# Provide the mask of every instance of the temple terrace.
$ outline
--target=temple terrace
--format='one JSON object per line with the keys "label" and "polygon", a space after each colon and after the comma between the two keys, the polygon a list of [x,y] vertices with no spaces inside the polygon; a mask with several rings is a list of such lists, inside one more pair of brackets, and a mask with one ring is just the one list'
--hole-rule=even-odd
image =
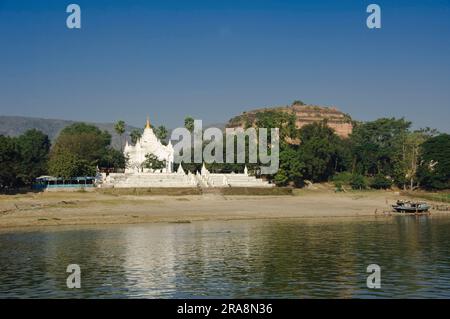
{"label": "temple terrace", "polygon": [[[250,176],[246,166],[243,173],[212,173],[207,170],[204,163],[200,172],[186,172],[180,163],[176,172],[173,171],[174,159],[174,149],[170,141],[166,146],[158,139],[150,125],[148,118],[146,126],[141,137],[136,141],[135,145],[131,145],[127,142],[124,148],[124,155],[128,159],[126,168],[124,173],[102,173],[99,177],[98,186],[104,188],[137,188],[141,187],[145,188],[154,187],[270,187],[275,186],[266,181],[251,175]],[[164,164],[162,168],[154,169],[146,167],[145,163],[149,155]]]}

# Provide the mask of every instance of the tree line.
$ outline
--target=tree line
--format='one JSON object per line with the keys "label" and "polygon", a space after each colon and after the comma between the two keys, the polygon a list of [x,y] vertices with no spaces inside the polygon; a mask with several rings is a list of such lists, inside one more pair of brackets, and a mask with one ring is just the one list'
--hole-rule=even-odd
{"label": "tree line", "polygon": [[342,189],[346,184],[354,189],[364,189],[368,188],[385,189],[394,186],[404,189],[450,189],[450,135],[441,133],[431,129],[411,130],[411,122],[404,119],[388,118],[383,118],[367,122],[353,122],[354,126],[353,131],[348,138],[340,138],[327,124],[326,120],[310,124],[297,129],[295,125],[295,115],[276,111],[267,111],[257,115],[256,125],[260,127],[280,127],[280,170],[273,176],[268,176],[278,185],[302,186],[306,181],[317,182],[333,181],[338,189]]}
{"label": "tree line", "polygon": [[[382,189],[394,186],[404,189],[450,189],[450,134],[441,134],[432,129],[412,130],[411,123],[403,119],[384,118],[368,122],[355,122],[352,134],[347,138],[341,138],[327,125],[326,121],[309,124],[298,129],[295,123],[296,119],[294,114],[272,110],[258,113],[254,126],[258,128],[280,128],[280,167],[276,174],[265,177],[280,186],[289,186],[302,187],[306,181],[317,182],[333,181],[339,190],[347,186],[356,189],[377,188]],[[123,139],[125,132],[125,123],[119,120],[114,127],[121,138],[122,146],[119,151],[111,147],[111,134],[92,125],[83,123],[75,123],[63,129],[52,146],[46,134],[36,130],[30,130],[17,137],[0,136],[0,190],[30,186],[38,176],[45,175],[67,178],[78,176],[94,176],[98,167],[105,170],[116,170],[124,168],[127,160],[123,154]],[[243,171],[245,164],[213,163],[206,166],[211,172]],[[168,130],[163,126],[153,128],[158,138],[165,144],[168,136]],[[201,163],[183,163],[183,167],[193,172],[201,169]],[[133,145],[142,135],[142,130],[135,130],[130,133],[130,138]],[[184,125],[192,132],[194,119],[187,116]],[[148,158],[149,167],[164,167],[154,158]],[[258,164],[248,164],[249,171],[258,174]]]}
{"label": "tree line", "polygon": [[[116,133],[120,136],[121,144],[120,150],[114,149],[111,145],[111,135],[107,130],[102,131],[94,125],[83,123],[75,123],[64,128],[60,133],[52,145],[47,135],[35,129],[29,130],[17,137],[12,137],[0,135],[0,190],[14,189],[32,186],[38,176],[48,175],[67,179],[79,176],[95,176],[97,169],[109,171],[124,170],[127,160],[123,154],[125,127],[125,122],[121,120],[115,123],[114,128]],[[163,141],[167,138],[168,130],[163,126],[158,126],[155,130],[157,137]],[[131,142],[135,143],[142,135],[142,130],[135,129],[130,134]]]}

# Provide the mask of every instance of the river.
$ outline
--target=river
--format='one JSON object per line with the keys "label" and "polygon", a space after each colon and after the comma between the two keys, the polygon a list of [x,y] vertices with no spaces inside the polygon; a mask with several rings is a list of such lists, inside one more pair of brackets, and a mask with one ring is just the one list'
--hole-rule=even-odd
{"label": "river", "polygon": [[[47,228],[34,230],[0,231],[0,298],[247,298],[413,298],[417,297],[434,298],[450,297],[450,217],[401,216],[394,217],[227,221],[215,221],[180,224],[161,223],[147,224]],[[68,264],[78,264],[81,270],[81,289],[69,289],[66,285]],[[370,263],[380,265],[381,289],[371,289],[366,285],[367,267]]]}

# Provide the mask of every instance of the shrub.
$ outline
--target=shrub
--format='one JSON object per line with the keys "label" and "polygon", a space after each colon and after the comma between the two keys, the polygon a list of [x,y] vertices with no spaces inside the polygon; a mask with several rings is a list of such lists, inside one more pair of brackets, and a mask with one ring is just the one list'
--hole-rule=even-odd
{"label": "shrub", "polygon": [[274,181],[277,186],[285,186],[287,185],[289,180],[287,175],[285,174],[284,170],[280,169],[277,173],[274,178]]}
{"label": "shrub", "polygon": [[354,174],[351,179],[350,182],[350,186],[355,190],[362,190],[367,188],[367,183],[366,178],[362,175],[358,174]]}
{"label": "shrub", "polygon": [[349,172],[342,172],[335,174],[332,178],[332,180],[336,187],[337,187],[338,182],[341,185],[349,185],[351,181],[352,177],[352,174]]}
{"label": "shrub", "polygon": [[373,179],[370,184],[370,187],[376,189],[387,189],[391,188],[392,184],[392,181],[381,174],[377,174]]}
{"label": "shrub", "polygon": [[339,181],[335,182],[334,183],[335,187],[335,191],[344,191],[343,186],[343,184]]}

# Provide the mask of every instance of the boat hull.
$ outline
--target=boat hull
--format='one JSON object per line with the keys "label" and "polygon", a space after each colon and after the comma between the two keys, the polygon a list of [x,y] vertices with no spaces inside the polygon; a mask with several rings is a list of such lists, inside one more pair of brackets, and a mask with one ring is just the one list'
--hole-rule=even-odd
{"label": "boat hull", "polygon": [[411,213],[417,213],[428,212],[429,208],[430,208],[428,205],[419,207],[410,207],[398,206],[394,205],[393,208],[396,212]]}

